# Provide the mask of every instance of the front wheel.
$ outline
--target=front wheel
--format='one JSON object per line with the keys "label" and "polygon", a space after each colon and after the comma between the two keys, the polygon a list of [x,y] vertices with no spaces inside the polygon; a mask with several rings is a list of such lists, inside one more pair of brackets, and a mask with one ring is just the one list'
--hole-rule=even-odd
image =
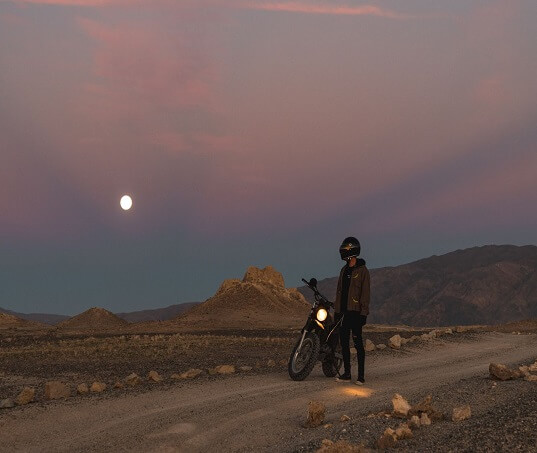
{"label": "front wheel", "polygon": [[305,336],[300,346],[301,338],[297,343],[293,349],[289,360],[288,371],[291,378],[296,381],[302,381],[310,374],[318,358],[320,350],[320,340],[318,335],[314,332],[308,332]]}

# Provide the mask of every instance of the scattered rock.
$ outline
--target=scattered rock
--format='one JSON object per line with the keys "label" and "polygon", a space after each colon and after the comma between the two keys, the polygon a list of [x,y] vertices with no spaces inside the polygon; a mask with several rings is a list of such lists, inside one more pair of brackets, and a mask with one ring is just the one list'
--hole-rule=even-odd
{"label": "scattered rock", "polygon": [[340,418],[340,422],[346,422],[350,420],[350,417],[349,416],[344,414]]}
{"label": "scattered rock", "polygon": [[395,432],[397,439],[408,439],[413,437],[413,434],[408,424],[404,423],[399,426],[395,431]]}
{"label": "scattered rock", "polygon": [[7,399],[0,400],[0,409],[9,408],[13,408],[15,405],[14,401],[11,399],[7,398]]}
{"label": "scattered rock", "polygon": [[401,340],[401,345],[403,345],[407,344],[410,340],[406,338],[402,337]]}
{"label": "scattered rock", "polygon": [[306,422],[306,426],[311,428],[312,427],[316,427],[323,424],[326,410],[325,405],[319,402],[311,401],[308,405],[308,418]]}
{"label": "scattered rock", "polygon": [[513,370],[502,364],[494,363],[490,363],[489,367],[489,371],[490,375],[498,379],[503,381],[512,379],[516,379],[520,377],[522,373],[518,370]]}
{"label": "scattered rock", "polygon": [[429,334],[423,334],[419,337],[424,341],[428,341],[432,340],[432,336]]}
{"label": "scattered rock", "polygon": [[332,428],[333,424],[329,423],[327,424],[326,424],[322,427],[326,429]]}
{"label": "scattered rock", "polygon": [[431,421],[428,415],[425,412],[421,414],[420,421],[420,426],[427,426],[431,425]]}
{"label": "scattered rock", "polygon": [[392,399],[393,408],[393,412],[395,416],[402,417],[406,417],[411,407],[407,400],[400,395],[399,394],[395,394]]}
{"label": "scattered rock", "polygon": [[287,359],[283,359],[279,362],[282,367],[286,367],[288,365],[288,361]]}
{"label": "scattered rock", "polygon": [[519,370],[524,376],[528,376],[526,375],[530,374],[529,367],[527,366],[521,366],[520,365]]}
{"label": "scattered rock", "polygon": [[119,389],[123,389],[125,385],[122,381],[118,380],[117,380],[114,385],[114,388]]}
{"label": "scattered rock", "polygon": [[397,334],[397,335],[392,336],[389,340],[388,345],[393,349],[400,349],[401,345],[401,336]]}
{"label": "scattered rock", "polygon": [[444,418],[444,414],[436,410],[432,405],[432,395],[428,395],[425,399],[420,402],[412,407],[409,412],[409,416],[415,415],[419,416],[423,413],[426,413],[431,420],[440,420]]}
{"label": "scattered rock", "polygon": [[24,405],[29,403],[33,401],[35,396],[35,388],[31,387],[24,387],[20,394],[17,397],[15,401],[17,405]]}
{"label": "scattered rock", "polygon": [[334,443],[330,440],[324,439],[321,444],[321,448],[317,450],[317,453],[362,453],[366,451],[364,447],[360,445],[355,445],[343,440],[338,441]]}
{"label": "scattered rock", "polygon": [[249,366],[242,366],[238,369],[240,369],[240,371],[247,372],[252,371],[253,367]]}
{"label": "scattered rock", "polygon": [[90,388],[90,392],[95,393],[99,393],[103,392],[106,388],[107,387],[105,383],[96,381],[94,382],[93,382]]}
{"label": "scattered rock", "polygon": [[531,382],[537,382],[537,375],[533,375],[529,374],[526,376],[525,376],[524,380]]}
{"label": "scattered rock", "polygon": [[454,422],[458,422],[467,419],[471,417],[471,409],[470,405],[466,405],[462,406],[453,408],[452,417],[452,421]]}
{"label": "scattered rock", "polygon": [[420,419],[417,415],[413,415],[410,419],[409,423],[411,428],[419,428],[420,426]]}
{"label": "scattered rock", "polygon": [[381,344],[376,345],[376,348],[380,350],[382,350],[386,349],[387,346],[386,345],[381,343]]}
{"label": "scattered rock", "polygon": [[56,399],[67,398],[71,396],[71,387],[59,381],[50,381],[45,383],[45,389],[44,396],[45,394],[45,399],[50,400]]}
{"label": "scattered rock", "polygon": [[148,374],[148,380],[151,381],[156,382],[160,382],[162,381],[162,377],[160,376],[158,372],[151,370]]}
{"label": "scattered rock", "polygon": [[85,394],[89,393],[89,389],[87,384],[86,383],[82,383],[77,386],[77,394]]}
{"label": "scattered rock", "polygon": [[125,378],[125,383],[129,386],[133,387],[141,383],[141,378],[135,373],[131,373],[130,375]]}
{"label": "scattered rock", "polygon": [[453,335],[453,330],[450,328],[448,328],[444,330],[445,335],[446,334]]}
{"label": "scattered rock", "polygon": [[397,439],[397,437],[394,430],[390,428],[387,428],[377,442],[377,447],[380,449],[385,449],[392,448],[396,445]]}
{"label": "scattered rock", "polygon": [[273,367],[277,365],[276,364],[275,360],[271,359],[270,358],[267,362],[267,366],[269,367]]}
{"label": "scattered rock", "polygon": [[528,367],[528,370],[531,372],[537,372],[537,360],[536,362]]}
{"label": "scattered rock", "polygon": [[231,374],[235,373],[235,369],[234,365],[220,365],[215,368],[214,371],[216,371],[216,373],[224,375]]}
{"label": "scattered rock", "polygon": [[371,340],[367,339],[366,338],[364,347],[366,352],[371,352],[375,350],[376,349],[375,345]]}
{"label": "scattered rock", "polygon": [[[172,378],[177,379],[177,378],[182,379],[192,379],[196,378],[202,374],[203,374],[203,370],[199,369],[190,369],[185,372],[180,374],[181,375],[173,375]],[[174,376],[178,376],[179,377],[174,377]]]}

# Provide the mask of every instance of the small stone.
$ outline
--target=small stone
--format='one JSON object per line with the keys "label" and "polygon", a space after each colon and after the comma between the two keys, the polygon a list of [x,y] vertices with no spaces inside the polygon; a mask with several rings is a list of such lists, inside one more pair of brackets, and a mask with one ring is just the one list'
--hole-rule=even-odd
{"label": "small stone", "polygon": [[14,401],[12,399],[8,398],[6,399],[0,400],[0,409],[9,408],[13,408],[15,405]]}
{"label": "small stone", "polygon": [[364,347],[366,352],[371,352],[375,350],[376,349],[375,345],[371,340],[367,339],[366,338]]}
{"label": "small stone", "polygon": [[524,380],[526,381],[533,382],[537,382],[537,375],[533,375],[529,374],[530,375],[525,376]]}
{"label": "small stone", "polygon": [[404,423],[399,426],[395,431],[395,433],[397,437],[397,439],[408,439],[413,437],[413,434],[408,424]]}
{"label": "small stone", "polygon": [[316,427],[323,424],[326,410],[325,405],[319,402],[311,401],[308,405],[308,417],[306,422],[306,426],[311,428]]}
{"label": "small stone", "polygon": [[281,359],[283,360],[279,360],[281,361],[279,362],[282,367],[286,367],[288,364],[288,360],[286,359]]}
{"label": "small stone", "polygon": [[89,389],[87,384],[86,383],[82,383],[77,386],[77,394],[85,394],[89,393]]}
{"label": "small stone", "polygon": [[224,375],[231,374],[235,373],[235,369],[234,365],[220,365],[215,368],[216,373]]}
{"label": "small stone", "polygon": [[162,377],[160,376],[158,372],[151,370],[148,374],[148,380],[157,383],[162,381]]}
{"label": "small stone", "polygon": [[95,393],[99,393],[103,392],[106,388],[107,387],[106,384],[101,382],[96,381],[94,382],[93,382],[90,388],[90,392]]}
{"label": "small stone", "polygon": [[321,446],[330,446],[334,444],[334,442],[332,440],[328,439],[323,439],[321,443]]}
{"label": "small stone", "polygon": [[395,394],[392,399],[393,411],[394,415],[400,417],[406,417],[411,407],[407,400],[404,398],[399,394]]}
{"label": "small stone", "polygon": [[410,420],[410,427],[413,428],[419,428],[420,426],[420,419],[417,415],[413,415]]}
{"label": "small stone", "polygon": [[383,434],[378,440],[377,443],[377,447],[380,449],[385,449],[392,448],[396,445],[397,439],[397,437],[394,430],[390,428],[387,428]]}
{"label": "small stone", "polygon": [[526,375],[530,374],[529,367],[527,366],[521,366],[520,365],[519,370],[524,376],[528,376]]}
{"label": "small stone", "polygon": [[50,400],[56,399],[67,398],[71,396],[71,387],[59,381],[50,381],[45,383],[45,389],[44,396],[45,394],[45,399]]}
{"label": "small stone", "polygon": [[381,344],[376,345],[376,348],[380,350],[382,350],[386,349],[387,346],[386,345],[381,343]]}
{"label": "small stone", "polygon": [[241,371],[246,372],[252,371],[253,367],[249,366],[242,366],[238,369]]}
{"label": "small stone", "polygon": [[119,389],[123,389],[125,385],[122,381],[118,380],[117,380],[114,385],[114,388]]}
{"label": "small stone", "polygon": [[179,379],[192,379],[196,378],[202,374],[203,374],[203,370],[199,369],[189,369],[189,370],[179,375]]}
{"label": "small stone", "polygon": [[410,340],[406,338],[402,337],[401,340],[401,345],[403,345],[407,344]]}
{"label": "small stone", "polygon": [[347,415],[342,415],[340,418],[340,422],[346,422],[350,420],[350,417]]}
{"label": "small stone", "polygon": [[131,373],[130,375],[125,378],[125,383],[129,386],[133,387],[141,383],[141,378],[135,373]]}
{"label": "small stone", "polygon": [[448,328],[444,330],[444,333],[449,335],[453,335],[453,330],[450,328]]}
{"label": "small stone", "polygon": [[323,427],[326,429],[332,428],[333,424],[329,423],[327,425],[326,423]]}
{"label": "small stone", "polygon": [[267,366],[269,367],[273,367],[277,365],[276,364],[275,360],[271,359],[270,358],[267,362]]}
{"label": "small stone", "polygon": [[388,345],[393,349],[400,349],[401,345],[401,336],[397,334],[397,335],[392,336],[389,340]]}
{"label": "small stone", "polygon": [[428,415],[425,412],[421,414],[420,421],[420,426],[426,426],[431,425],[431,421]]}
{"label": "small stone", "polygon": [[462,406],[453,408],[452,417],[452,421],[454,422],[458,422],[467,419],[471,417],[471,409],[470,405],[466,405]]}
{"label": "small stone", "polygon": [[35,396],[35,388],[31,387],[24,387],[20,394],[17,397],[15,401],[17,405],[24,405],[29,403],[33,401]]}

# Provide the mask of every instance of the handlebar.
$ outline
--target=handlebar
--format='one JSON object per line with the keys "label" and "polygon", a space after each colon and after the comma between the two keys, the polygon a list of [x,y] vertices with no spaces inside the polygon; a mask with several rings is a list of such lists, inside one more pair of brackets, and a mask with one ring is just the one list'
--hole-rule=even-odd
{"label": "handlebar", "polygon": [[316,298],[318,297],[322,299],[331,306],[334,306],[334,303],[329,301],[326,297],[319,292],[316,286],[309,285],[311,284],[303,278],[302,277],[302,281],[313,291]]}

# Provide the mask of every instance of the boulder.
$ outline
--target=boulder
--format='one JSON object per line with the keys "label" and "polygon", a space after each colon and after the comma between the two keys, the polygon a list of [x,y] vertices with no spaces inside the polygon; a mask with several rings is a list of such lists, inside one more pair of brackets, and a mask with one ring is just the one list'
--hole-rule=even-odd
{"label": "boulder", "polygon": [[105,383],[97,381],[94,381],[90,387],[90,392],[95,393],[99,393],[103,392],[106,388],[107,387]]}
{"label": "boulder", "polygon": [[388,345],[393,349],[400,349],[401,345],[401,340],[402,340],[401,336],[397,334],[397,335],[392,336],[389,340]]}
{"label": "boulder", "polygon": [[380,350],[382,350],[386,349],[387,346],[386,345],[381,343],[381,344],[376,345],[376,348]]}
{"label": "boulder", "polygon": [[490,375],[498,379],[503,381],[512,379],[516,379],[520,377],[522,373],[518,370],[513,370],[502,364],[494,363],[490,363],[489,367],[489,371]]}
{"label": "boulder", "polygon": [[375,345],[371,340],[367,339],[365,341],[365,345],[364,347],[366,352],[371,352],[375,350],[376,349]]}
{"label": "boulder", "polygon": [[470,405],[463,405],[465,406],[461,406],[453,408],[452,417],[452,421],[454,422],[458,422],[467,419],[471,417],[471,409]]}
{"label": "boulder", "polygon": [[141,378],[135,373],[131,373],[130,375],[125,378],[125,383],[129,386],[133,387],[141,383]]}
{"label": "boulder", "polygon": [[162,377],[160,376],[158,372],[151,370],[148,374],[148,380],[154,382],[160,382],[162,381]]}
{"label": "boulder", "polygon": [[44,393],[45,399],[50,400],[65,398],[71,397],[71,390],[70,386],[59,381],[50,381],[45,383],[45,389]]}
{"label": "boulder", "polygon": [[228,375],[226,374],[231,374],[235,373],[235,369],[234,365],[219,365],[221,366],[217,366],[214,370],[217,374]]}
{"label": "boulder", "polygon": [[395,433],[397,437],[397,439],[408,439],[413,437],[413,434],[408,424],[404,423],[403,422],[395,431]]}
{"label": "boulder", "polygon": [[420,420],[420,426],[426,426],[431,425],[431,421],[427,413],[423,412],[421,415]]}
{"label": "boulder", "polygon": [[[178,375],[179,379],[192,379],[196,378],[202,374],[203,374],[203,370],[199,369],[190,369],[185,372]],[[173,377],[176,375],[172,376]]]}
{"label": "boulder", "polygon": [[8,398],[6,399],[0,400],[0,409],[9,408],[13,408],[15,405],[14,401],[12,399]]}
{"label": "boulder", "polygon": [[399,394],[395,394],[392,399],[393,411],[394,415],[400,417],[406,417],[411,407],[407,400],[404,398]]}
{"label": "boulder", "polygon": [[34,401],[35,393],[35,388],[31,387],[24,387],[23,389],[17,397],[15,401],[17,405],[24,405]]}
{"label": "boulder", "polygon": [[420,418],[416,415],[412,415],[409,422],[411,428],[419,428],[420,426]]}
{"label": "boulder", "polygon": [[326,409],[324,405],[319,402],[311,401],[308,405],[308,417],[306,422],[306,426],[310,428],[320,426],[324,421]]}
{"label": "boulder", "polygon": [[384,432],[382,436],[378,439],[377,443],[377,447],[380,449],[386,449],[395,447],[397,441],[397,437],[395,432],[392,428],[387,428]]}
{"label": "boulder", "polygon": [[89,389],[87,384],[86,383],[82,383],[77,386],[77,394],[85,394],[89,393]]}

